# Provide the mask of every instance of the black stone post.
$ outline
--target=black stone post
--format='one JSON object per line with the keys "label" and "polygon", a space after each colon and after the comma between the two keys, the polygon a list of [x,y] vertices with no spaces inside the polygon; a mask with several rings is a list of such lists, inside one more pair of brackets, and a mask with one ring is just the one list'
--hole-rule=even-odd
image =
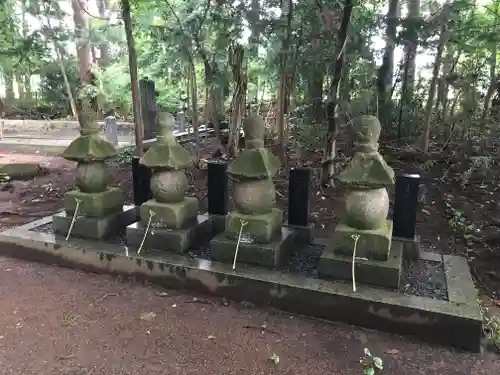
{"label": "black stone post", "polygon": [[148,200],[152,199],[152,194],[150,185],[150,181],[152,173],[151,169],[139,163],[140,158],[135,155],[132,159],[133,188],[133,195],[134,203],[137,207],[141,205]]}
{"label": "black stone post", "polygon": [[416,218],[418,203],[418,196],[420,180],[421,179],[419,174],[404,174],[396,177],[395,195],[395,199],[393,211],[393,236],[410,240],[413,240],[415,236]]}
{"label": "black stone post", "polygon": [[156,135],[156,122],[157,108],[156,97],[155,82],[146,77],[139,81],[140,96],[141,110],[141,115],[143,123],[144,129],[144,140],[153,139]]}
{"label": "black stone post", "polygon": [[289,180],[288,203],[288,225],[297,226],[308,226],[309,216],[309,208],[310,187],[311,171],[307,168],[294,168],[290,170]]}
{"label": "black stone post", "polygon": [[208,213],[214,215],[226,215],[228,212],[228,184],[227,167],[227,163],[223,161],[210,161],[207,166],[208,170],[207,184],[208,192]]}

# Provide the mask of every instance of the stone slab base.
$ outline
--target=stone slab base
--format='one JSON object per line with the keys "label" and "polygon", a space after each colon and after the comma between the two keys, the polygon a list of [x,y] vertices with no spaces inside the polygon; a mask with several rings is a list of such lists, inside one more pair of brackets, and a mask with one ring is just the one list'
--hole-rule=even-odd
{"label": "stone slab base", "polygon": [[[143,247],[143,251],[152,249],[173,251],[179,253],[183,253],[192,247],[209,241],[214,230],[213,221],[208,215],[198,215],[195,223],[186,228],[178,229],[151,228],[146,237]],[[126,231],[126,237],[127,245],[138,248],[143,240],[146,227],[140,220],[127,226]]]}
{"label": "stone slab base", "polygon": [[[355,280],[357,285],[364,284],[384,287],[390,289],[398,289],[400,284],[400,278],[402,266],[403,252],[403,244],[398,242],[393,242],[388,260],[384,261],[356,259],[355,264]],[[350,257],[337,254],[332,251],[332,247],[326,247],[321,256],[318,267],[320,277],[334,279],[352,280],[352,256]]]}
{"label": "stone slab base", "polygon": [[118,188],[112,187],[108,187],[104,192],[96,193],[85,193],[78,190],[73,190],[64,194],[63,205],[66,212],[70,216],[74,214],[77,206],[77,199],[81,201],[77,214],[88,217],[99,218],[119,212],[122,208],[124,200],[122,191]]}
{"label": "stone slab base", "polygon": [[353,293],[351,284],[336,281],[322,280],[312,277],[243,264],[239,264],[236,270],[232,270],[232,265],[211,260],[194,258],[164,251],[154,251],[137,254],[136,250],[122,244],[72,238],[67,242],[60,236],[43,232],[44,227],[51,224],[54,219],[50,216],[0,233],[0,254],[30,261],[35,261],[93,272],[123,275],[146,281],[169,288],[189,289],[238,301],[244,300],[260,306],[271,306],[290,312],[400,334],[412,335],[427,341],[449,345],[477,352],[481,350],[482,319],[473,282],[466,259],[458,256],[436,254],[445,266],[444,272],[448,289],[448,301],[415,296],[408,296],[398,292],[362,285]]}
{"label": "stone slab base", "polygon": [[[298,245],[298,238],[300,231],[285,227],[283,227],[280,233],[275,236],[271,242],[267,244],[255,243],[247,243],[241,242],[238,249],[237,264],[243,263],[279,269],[290,254],[294,246]],[[226,233],[221,233],[210,241],[211,254],[213,259],[223,262],[228,262],[233,263],[237,244],[237,240],[229,239]]]}
{"label": "stone slab base", "polygon": [[[138,209],[134,206],[124,206],[122,210],[116,213],[101,218],[83,217],[77,217],[72,229],[71,236],[74,236],[83,238],[100,240],[124,233],[126,226],[138,220]],[[72,217],[65,212],[61,212],[53,216],[53,228],[55,233],[66,236],[71,225]]]}
{"label": "stone slab base", "polygon": [[352,256],[355,242],[353,235],[359,235],[356,245],[356,254],[357,256],[375,260],[386,261],[388,258],[391,245],[393,225],[392,220],[386,220],[384,224],[379,228],[372,230],[362,230],[351,227],[341,222],[336,226],[332,240],[335,245],[335,252],[347,256]]}

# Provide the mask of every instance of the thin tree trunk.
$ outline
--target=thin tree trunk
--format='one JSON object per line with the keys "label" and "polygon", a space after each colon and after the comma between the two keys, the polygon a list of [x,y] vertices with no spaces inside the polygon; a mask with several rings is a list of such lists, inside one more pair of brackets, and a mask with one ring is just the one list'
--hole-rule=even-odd
{"label": "thin tree trunk", "polygon": [[280,61],[280,81],[278,89],[277,98],[276,126],[278,135],[279,155],[283,163],[285,160],[285,147],[284,143],[285,135],[285,118],[289,93],[288,87],[289,79],[288,56],[290,52],[289,50],[292,30],[291,24],[293,13],[292,9],[293,5],[292,0],[288,0],[287,2],[283,1],[282,6],[282,13],[283,21],[286,22],[285,31],[285,36],[282,42]]}
{"label": "thin tree trunk", "polygon": [[131,9],[129,0],[122,0],[122,16],[124,23],[126,36],[129,61],[129,65],[131,82],[132,100],[133,112],[135,128],[135,152],[137,156],[142,156],[144,151],[143,148],[143,129],[141,117],[141,112],[139,91],[137,67],[137,56],[132,28]]}
{"label": "thin tree trunk", "polygon": [[[446,44],[449,38],[450,32],[448,27],[449,23],[447,22],[443,22],[439,39],[437,51],[433,67],[432,76],[429,89],[428,98],[425,110],[424,123],[424,131],[422,143],[422,150],[425,154],[428,152],[432,112],[437,86],[440,68],[441,66],[443,51]],[[452,5],[448,3],[443,6],[443,20],[447,20],[451,13]]]}
{"label": "thin tree trunk", "polygon": [[71,0],[73,11],[73,16],[75,31],[75,36],[78,40],[77,47],[77,55],[79,63],[80,79],[83,84],[92,84],[92,75],[91,71],[92,67],[92,61],[91,48],[89,38],[89,27],[88,16],[85,11],[87,8],[87,0]]}
{"label": "thin tree trunk", "polygon": [[[107,42],[102,42],[99,46],[100,55],[99,64],[101,67],[105,67],[109,65],[109,47]],[[108,10],[108,1],[106,0],[97,0],[97,4],[99,13],[99,16],[103,19],[105,19],[106,13],[107,8]]]}
{"label": "thin tree trunk", "polygon": [[383,62],[379,69],[377,79],[378,93],[379,113],[383,113],[380,119],[383,124],[386,125],[391,121],[392,115],[392,106],[390,102],[391,99],[392,83],[394,72],[394,52],[396,44],[396,35],[398,20],[399,0],[390,0],[387,16],[386,41],[386,45],[383,57]]}
{"label": "thin tree trunk", "polygon": [[338,95],[344,62],[348,31],[350,21],[354,5],[353,0],[345,0],[344,5],[341,24],[338,30],[337,37],[337,45],[336,58],[333,64],[333,78],[330,84],[330,99],[327,108],[327,112],[328,128],[325,141],[325,148],[322,162],[321,181],[322,185],[327,185],[334,186],[333,180],[334,170],[334,159],[336,155],[336,140],[339,132],[338,125],[339,108]]}
{"label": "thin tree trunk", "polygon": [[78,113],[75,100],[69,82],[66,70],[63,59],[62,53],[60,48],[57,42],[53,39],[54,50],[55,48],[57,58],[63,78],[65,87],[70,105],[73,117],[78,120]]}
{"label": "thin tree trunk", "polygon": [[[496,40],[493,40],[493,43],[491,51],[490,64],[490,80],[486,96],[485,97],[483,112],[482,116],[483,121],[487,115],[490,108],[492,98],[496,88],[497,80],[496,68],[497,64],[497,53],[498,45]],[[494,11],[493,9],[495,19],[494,20],[494,30],[496,33],[497,27],[498,17],[498,13],[500,0],[497,0],[494,4]]]}
{"label": "thin tree trunk", "polygon": [[238,44],[230,48],[229,57],[229,64],[232,71],[234,83],[234,91],[231,106],[231,118],[229,130],[229,141],[227,147],[227,153],[229,157],[235,157],[238,151],[239,135],[241,124],[241,117],[244,107],[247,84],[246,68],[244,62],[244,48]]}
{"label": "thin tree trunk", "polygon": [[6,104],[10,107],[12,104],[15,98],[14,83],[14,73],[10,71],[4,71],[4,79],[5,85],[6,101],[5,99]]}
{"label": "thin tree trunk", "polygon": [[190,64],[189,68],[189,83],[190,81],[189,88],[190,90],[189,95],[191,99],[192,123],[193,129],[195,136],[196,143],[199,144],[199,127],[198,116],[199,118],[197,103],[198,100],[197,95],[197,82],[195,68],[194,64]]}

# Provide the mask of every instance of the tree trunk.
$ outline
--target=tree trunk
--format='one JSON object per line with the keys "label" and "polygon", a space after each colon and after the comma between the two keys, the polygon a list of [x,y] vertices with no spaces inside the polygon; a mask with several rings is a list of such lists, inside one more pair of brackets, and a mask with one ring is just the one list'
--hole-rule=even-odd
{"label": "tree trunk", "polygon": [[78,113],[76,104],[70,84],[68,78],[64,63],[63,57],[62,50],[59,46],[56,40],[54,38],[53,42],[56,53],[57,59],[60,67],[61,73],[63,77],[64,83],[70,104],[71,111],[74,118],[78,120]]}
{"label": "tree trunk", "polygon": [[348,29],[354,5],[352,0],[345,0],[344,5],[341,24],[338,30],[337,37],[337,45],[336,58],[333,64],[333,78],[330,83],[329,102],[327,108],[327,115],[328,127],[325,142],[325,146],[322,163],[321,180],[322,185],[327,185],[334,186],[333,180],[334,170],[334,160],[336,152],[336,140],[339,132],[338,125],[339,108],[338,95],[342,73],[344,66],[345,52],[347,40]]}
{"label": "tree trunk", "polygon": [[10,108],[15,98],[14,83],[14,73],[10,71],[4,71],[5,92],[6,94],[5,103],[8,109],[9,108]]}
{"label": "tree trunk", "polygon": [[31,101],[33,98],[32,88],[31,83],[31,75],[29,74],[25,74],[23,78],[24,78],[24,83],[26,98],[27,101]]}
{"label": "tree trunk", "polygon": [[292,29],[291,25],[293,13],[293,4],[292,0],[282,2],[282,21],[285,25],[284,28],[285,36],[282,41],[282,47],[280,53],[280,79],[277,96],[277,102],[276,125],[278,135],[279,155],[282,162],[285,161],[285,147],[284,143],[285,135],[285,117],[287,110],[287,104],[289,100],[289,92],[288,87],[289,79],[289,72],[288,61]]}
{"label": "tree trunk", "polygon": [[194,65],[190,64],[188,71],[189,90],[188,94],[190,98],[192,117],[191,119],[194,133],[195,135],[196,144],[199,145],[199,128],[198,117],[199,117],[197,104],[198,100],[197,93],[197,83],[195,67]]}
{"label": "tree trunk", "polygon": [[234,83],[234,91],[231,106],[231,118],[229,130],[229,141],[227,147],[227,153],[229,157],[235,157],[238,151],[239,135],[241,126],[242,114],[244,107],[247,85],[246,67],[244,61],[244,48],[238,44],[229,49],[229,64],[232,71]]}
{"label": "tree trunk", "polygon": [[88,7],[87,0],[71,0],[73,11],[73,16],[75,31],[75,36],[78,41],[77,46],[77,55],[79,63],[80,79],[83,84],[92,84],[92,73],[91,75],[92,63],[91,48],[89,38],[89,27],[88,16],[85,11]]}
{"label": "tree trunk", "polygon": [[19,98],[23,103],[24,105],[25,95],[25,90],[23,76],[22,74],[16,74],[15,77],[17,87]]}
{"label": "tree trunk", "polygon": [[[498,45],[496,40],[492,40],[492,44],[490,62],[490,80],[487,92],[485,98],[483,112],[482,116],[483,120],[484,120],[488,113],[491,105],[491,100],[496,89],[497,81],[496,67],[497,65],[497,49]],[[494,17],[495,32],[497,31],[496,28],[498,20],[498,13],[500,0],[497,0],[494,4]]]}
{"label": "tree trunk", "polygon": [[392,107],[391,102],[392,83],[394,72],[394,53],[396,42],[396,34],[398,22],[399,4],[399,0],[390,0],[387,16],[386,43],[382,64],[379,69],[377,78],[379,115],[382,124],[388,125],[392,118]]}
{"label": "tree trunk", "polygon": [[[424,132],[422,142],[422,150],[424,153],[428,153],[430,130],[432,115],[432,110],[434,106],[434,102],[437,86],[442,57],[444,48],[449,38],[450,32],[448,28],[449,22],[443,22],[440,35],[436,54],[432,72],[432,76],[429,89],[428,98],[426,105],[424,119]],[[443,20],[448,20],[448,18],[451,14],[452,5],[448,3],[443,6]]]}
{"label": "tree trunk", "polygon": [[133,112],[135,128],[135,152],[137,156],[143,156],[143,137],[144,136],[141,116],[141,111],[139,89],[137,67],[137,56],[132,28],[131,9],[129,0],[122,0],[122,17],[124,22],[129,60],[129,65],[131,82],[132,100]]}
{"label": "tree trunk", "polygon": [[407,5],[408,9],[408,19],[410,20],[412,29],[410,35],[410,37],[405,46],[405,64],[407,64],[406,78],[404,87],[406,100],[405,105],[410,105],[413,100],[414,89],[416,68],[416,61],[418,42],[417,24],[420,20],[420,0],[409,0]]}
{"label": "tree trunk", "polygon": [[[99,45],[100,56],[99,63],[100,67],[105,67],[109,65],[109,47],[107,42],[104,42]],[[105,19],[106,15],[106,11],[108,8],[108,1],[106,0],[97,0],[97,4],[99,13],[99,16],[103,19]]]}

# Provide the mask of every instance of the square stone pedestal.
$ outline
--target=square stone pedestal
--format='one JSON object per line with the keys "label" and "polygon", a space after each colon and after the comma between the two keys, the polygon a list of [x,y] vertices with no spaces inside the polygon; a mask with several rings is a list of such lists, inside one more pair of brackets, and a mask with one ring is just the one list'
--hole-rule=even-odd
{"label": "square stone pedestal", "polygon": [[[121,211],[100,218],[83,216],[77,216],[71,232],[71,236],[79,237],[87,239],[100,240],[114,236],[125,232],[125,227],[138,219],[138,209],[134,206],[124,206]],[[73,217],[64,212],[53,215],[53,228],[55,233],[66,236],[69,230]]]}
{"label": "square stone pedestal", "polygon": [[[369,260],[356,258],[355,263],[355,279],[357,284],[364,284],[392,289],[398,289],[400,284],[400,278],[402,266],[403,254],[403,244],[400,242],[393,241],[391,247],[389,256],[387,261]],[[333,251],[335,245],[333,243],[323,251],[318,264],[319,277],[327,279],[333,279],[352,280],[352,256],[341,255]]]}
{"label": "square stone pedestal", "polygon": [[[185,228],[175,229],[157,228],[151,227],[147,235],[143,246],[143,250],[149,249],[173,251],[179,253],[183,253],[194,246],[206,243],[211,239],[214,228],[213,221],[208,215],[198,215],[194,223]],[[137,222],[129,225],[126,229],[126,240],[128,246],[139,247],[144,237],[146,226],[141,220]]]}
{"label": "square stone pedestal", "polygon": [[336,227],[333,236],[334,251],[338,254],[348,256],[352,256],[355,242],[353,235],[359,235],[356,245],[356,257],[365,258],[383,261],[387,261],[391,247],[393,224],[392,220],[386,220],[383,225],[379,228],[371,230],[360,230],[349,226],[341,222]]}
{"label": "square stone pedestal", "polygon": [[156,223],[158,227],[162,227],[180,229],[186,227],[189,222],[194,221],[194,219],[197,215],[199,202],[197,198],[193,197],[187,197],[180,202],[174,203],[163,203],[159,202],[154,199],[149,200],[141,205],[140,210],[140,215],[142,223],[148,223],[150,216],[150,212],[154,213],[152,220],[152,224]]}
{"label": "square stone pedestal", "polygon": [[[280,232],[276,233],[271,242],[266,244],[258,243],[248,243],[240,242],[237,259],[236,263],[244,263],[273,268],[276,269],[280,268],[290,255],[294,247],[299,239],[300,231],[286,227],[282,227]],[[221,233],[210,241],[211,254],[213,259],[222,262],[233,262],[238,241],[228,237],[227,233]]]}
{"label": "square stone pedestal", "polygon": [[244,229],[244,232],[249,233],[255,238],[255,242],[265,244],[273,240],[276,234],[280,229],[283,217],[283,211],[277,208],[273,208],[269,213],[261,214],[244,214],[237,211],[233,211],[228,214],[226,220],[226,232],[235,236],[238,236],[241,229],[242,222],[246,222]]}
{"label": "square stone pedestal", "polygon": [[123,194],[119,188],[109,187],[104,192],[96,193],[85,193],[79,190],[73,190],[64,194],[63,205],[66,212],[69,216],[73,215],[77,206],[77,200],[81,201],[78,210],[78,215],[95,218],[103,218],[109,215],[113,215],[117,212],[121,212],[124,201]]}

